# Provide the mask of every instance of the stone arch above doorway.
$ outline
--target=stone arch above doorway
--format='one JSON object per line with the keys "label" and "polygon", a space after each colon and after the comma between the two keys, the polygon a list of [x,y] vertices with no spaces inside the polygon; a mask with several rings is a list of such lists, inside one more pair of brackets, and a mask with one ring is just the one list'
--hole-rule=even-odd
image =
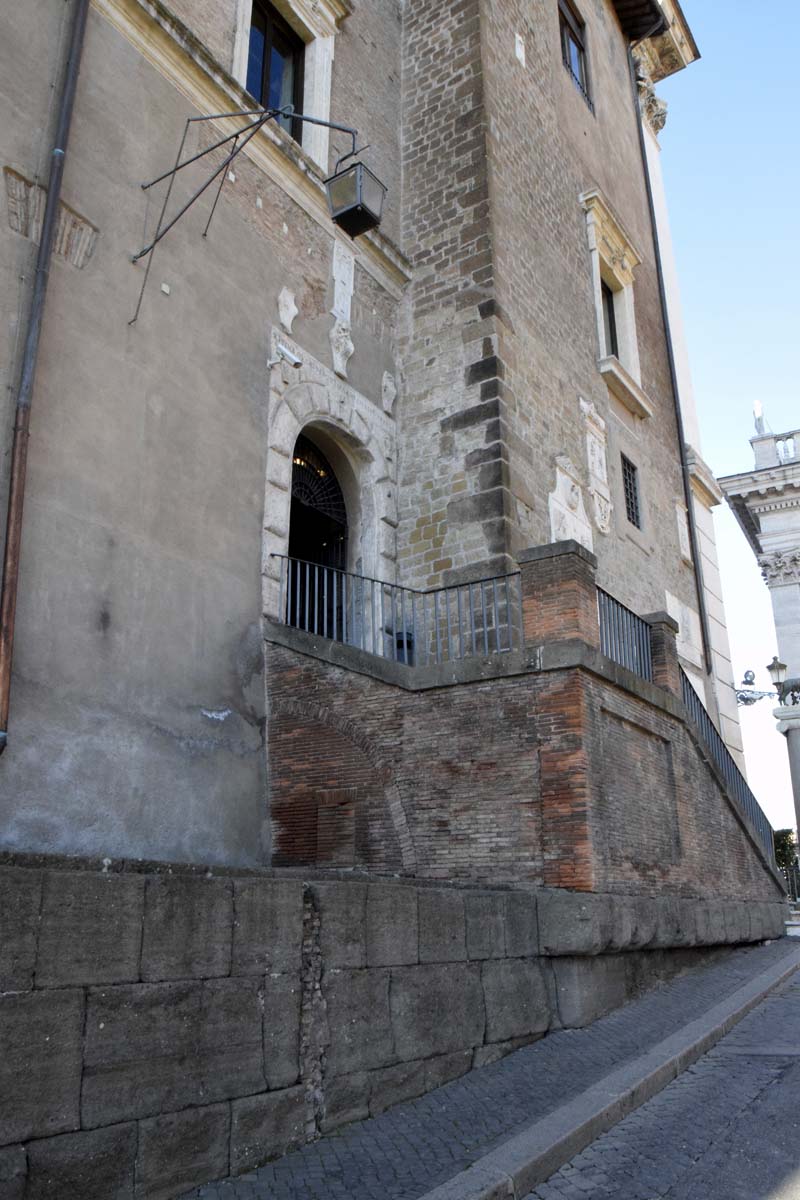
{"label": "stone arch above doorway", "polygon": [[264,614],[278,616],[280,561],[272,556],[288,554],[293,456],[298,437],[305,432],[330,459],[334,447],[338,461],[332,463],[347,496],[348,483],[358,494],[358,518],[350,535],[349,569],[390,581],[395,580],[397,511],[396,480],[396,432],[394,419],[287,338],[284,331],[273,330],[272,345],[275,351],[278,340],[295,354],[302,364],[294,369],[273,352],[270,383],[262,571]]}

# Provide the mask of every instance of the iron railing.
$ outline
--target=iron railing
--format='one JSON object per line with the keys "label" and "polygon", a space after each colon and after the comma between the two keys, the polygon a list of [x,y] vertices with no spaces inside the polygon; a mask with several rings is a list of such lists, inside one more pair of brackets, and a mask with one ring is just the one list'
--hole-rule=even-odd
{"label": "iron railing", "polygon": [[772,827],[712,721],[704,705],[685,672],[681,668],[681,680],[683,701],[710,755],[762,844],[769,862],[775,863],[773,831]]}
{"label": "iron railing", "polygon": [[651,642],[651,629],[647,622],[604,591],[597,588],[601,653],[649,682],[653,681]]}
{"label": "iron railing", "polygon": [[782,873],[786,881],[786,885],[787,895],[792,902],[797,902],[800,898],[800,869],[796,866],[782,868]]}
{"label": "iron railing", "polygon": [[424,666],[508,652],[523,645],[520,574],[516,573],[428,591],[421,591],[281,555],[272,555],[280,564],[279,614],[282,623],[331,640],[359,648],[371,654],[403,664]]}

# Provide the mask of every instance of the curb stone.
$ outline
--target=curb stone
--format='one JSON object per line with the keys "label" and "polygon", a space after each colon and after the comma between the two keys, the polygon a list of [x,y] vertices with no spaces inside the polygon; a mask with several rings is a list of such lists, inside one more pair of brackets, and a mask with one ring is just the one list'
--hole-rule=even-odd
{"label": "curb stone", "polygon": [[701,1057],[775,989],[786,983],[800,967],[800,946],[780,962],[762,972],[716,1006],[633,1061],[614,1071],[582,1094],[520,1132],[452,1178],[423,1196],[418,1200],[521,1200],[603,1133],[654,1096]]}

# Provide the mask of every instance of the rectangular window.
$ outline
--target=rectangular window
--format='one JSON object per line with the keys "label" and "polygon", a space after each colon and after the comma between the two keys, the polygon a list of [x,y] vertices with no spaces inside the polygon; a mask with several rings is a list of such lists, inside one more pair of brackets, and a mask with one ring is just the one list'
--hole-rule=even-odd
{"label": "rectangular window", "polygon": [[[291,104],[297,112],[302,112],[304,45],[302,40],[271,5],[254,0],[252,13],[249,43],[246,89],[264,108],[281,108]],[[299,142],[302,138],[302,123],[287,117],[280,120],[281,126]]]}
{"label": "rectangular window", "polygon": [[636,527],[641,529],[641,511],[639,494],[638,469],[623,453],[621,458],[622,476],[627,520]]}
{"label": "rectangular window", "polygon": [[566,0],[559,0],[559,13],[562,56],[564,64],[589,107],[593,109],[590,92],[585,41],[585,24],[570,3]]}
{"label": "rectangular window", "polygon": [[614,356],[619,358],[619,345],[616,320],[614,292],[603,279],[601,287],[605,344],[604,350],[605,356]]}

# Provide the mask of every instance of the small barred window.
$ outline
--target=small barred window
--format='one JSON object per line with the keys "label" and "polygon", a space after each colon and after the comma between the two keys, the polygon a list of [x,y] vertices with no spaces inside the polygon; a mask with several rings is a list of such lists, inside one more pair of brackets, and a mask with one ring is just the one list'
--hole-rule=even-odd
{"label": "small barred window", "polygon": [[626,513],[628,521],[638,528],[642,528],[638,476],[638,468],[623,454],[621,458],[622,475]]}

